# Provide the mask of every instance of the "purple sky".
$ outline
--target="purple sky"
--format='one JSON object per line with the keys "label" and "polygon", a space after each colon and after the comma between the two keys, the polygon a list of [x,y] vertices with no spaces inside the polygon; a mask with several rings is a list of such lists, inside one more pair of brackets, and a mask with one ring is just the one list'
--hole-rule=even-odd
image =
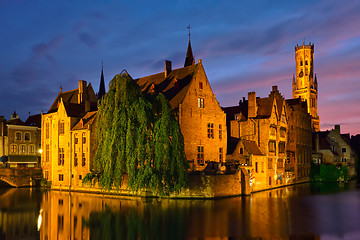
{"label": "purple sky", "polygon": [[99,86],[102,59],[103,60],[106,86],[114,75],[126,69],[133,78],[154,74],[163,71],[165,59],[171,60],[175,69],[183,66],[188,40],[187,25],[191,24],[191,42],[196,61],[201,58],[213,90],[222,106],[236,105],[250,91],[257,91],[257,96],[266,97],[271,90],[271,85],[278,85],[280,91],[287,99],[292,97],[291,88],[292,76],[295,71],[294,46],[310,42],[315,44],[314,72],[318,75],[319,95],[318,108],[322,130],[331,129],[334,124],[341,124],[341,132],[349,132],[354,135],[360,133],[360,4],[358,0],[337,1],[211,1],[188,0],[166,1],[64,1],[50,1],[0,0],[0,25],[1,29],[0,46],[0,114],[9,119],[12,112],[16,109],[22,120],[26,120],[29,111],[33,114],[47,112],[59,91],[61,85],[64,91],[76,88],[79,79],[91,82],[96,93]]}

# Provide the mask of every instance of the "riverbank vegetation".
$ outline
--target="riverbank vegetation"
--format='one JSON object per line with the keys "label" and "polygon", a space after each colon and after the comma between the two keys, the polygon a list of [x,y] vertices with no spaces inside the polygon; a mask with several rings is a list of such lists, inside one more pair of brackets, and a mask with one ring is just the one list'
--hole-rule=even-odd
{"label": "riverbank vegetation", "polygon": [[167,195],[172,192],[178,191],[187,184],[187,173],[188,165],[184,151],[184,143],[179,124],[166,98],[162,93],[144,96],[141,92],[139,87],[131,77],[124,71],[113,78],[110,84],[108,93],[102,98],[97,115],[97,128],[96,133],[98,146],[94,162],[95,171],[87,175],[82,182],[98,182],[101,187],[108,190],[120,187],[124,184],[124,176],[127,175],[127,187],[134,192],[142,190],[151,190],[160,195]]}
{"label": "riverbank vegetation", "polygon": [[323,164],[317,165],[313,163],[312,162],[310,173],[310,181],[315,182],[341,182],[349,180],[348,177],[348,170],[346,166],[342,165],[337,166],[330,164],[329,165]]}

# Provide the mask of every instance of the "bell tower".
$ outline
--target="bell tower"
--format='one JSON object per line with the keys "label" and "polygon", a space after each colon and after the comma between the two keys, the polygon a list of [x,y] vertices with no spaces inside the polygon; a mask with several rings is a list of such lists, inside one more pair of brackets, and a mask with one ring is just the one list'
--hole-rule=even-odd
{"label": "bell tower", "polygon": [[318,86],[316,74],[314,75],[313,69],[314,51],[314,44],[305,45],[304,42],[301,46],[297,45],[295,48],[296,74],[293,78],[292,88],[293,90],[293,98],[301,98],[302,100],[307,102],[308,112],[312,117],[312,129],[315,131],[320,131],[320,119],[318,115],[317,108],[318,90]]}

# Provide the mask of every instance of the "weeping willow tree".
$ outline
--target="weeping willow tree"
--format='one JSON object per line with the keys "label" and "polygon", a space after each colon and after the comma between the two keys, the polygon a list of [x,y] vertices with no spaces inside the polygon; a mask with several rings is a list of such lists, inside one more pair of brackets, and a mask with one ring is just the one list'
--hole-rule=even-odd
{"label": "weeping willow tree", "polygon": [[138,86],[126,72],[115,76],[110,83],[109,91],[102,99],[97,116],[97,128],[96,133],[98,146],[94,161],[95,171],[89,174],[84,178],[84,182],[97,180],[102,187],[109,190],[114,187],[120,187],[123,183],[124,175],[127,174],[128,180],[127,184],[128,188],[135,192],[146,189],[150,189],[161,195],[167,195],[172,192],[177,191],[187,184],[187,173],[188,165],[185,157],[183,139],[179,125],[167,100],[162,94],[148,97],[143,96]]}

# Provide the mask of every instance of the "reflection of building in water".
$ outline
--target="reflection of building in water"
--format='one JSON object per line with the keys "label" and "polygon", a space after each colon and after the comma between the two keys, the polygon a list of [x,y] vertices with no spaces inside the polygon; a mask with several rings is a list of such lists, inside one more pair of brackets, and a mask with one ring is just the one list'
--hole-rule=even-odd
{"label": "reflection of building in water", "polygon": [[[4,193],[0,195],[0,239],[39,239],[39,234],[36,227],[37,219],[39,214],[38,207],[37,199],[32,198],[32,193],[30,189],[10,189]],[[24,201],[25,198],[28,201]]]}

